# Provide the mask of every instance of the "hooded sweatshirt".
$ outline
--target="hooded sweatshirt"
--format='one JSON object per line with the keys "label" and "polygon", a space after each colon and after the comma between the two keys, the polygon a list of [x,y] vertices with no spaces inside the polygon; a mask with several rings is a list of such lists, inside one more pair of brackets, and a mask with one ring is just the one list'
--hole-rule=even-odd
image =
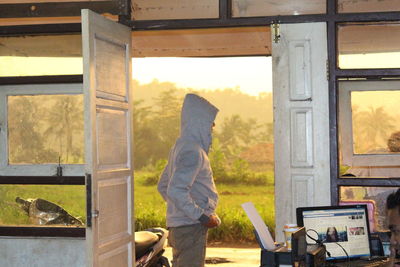
{"label": "hooded sweatshirt", "polygon": [[186,94],[181,113],[181,133],[175,144],[172,148],[169,155],[168,163],[161,176],[158,185],[158,190],[162,196],[167,202],[167,227],[176,227],[200,223],[199,218],[203,223],[205,218],[214,213],[217,205],[218,197],[211,170],[208,154],[212,139],[211,134],[211,129],[218,111],[219,110],[205,99],[194,94]]}

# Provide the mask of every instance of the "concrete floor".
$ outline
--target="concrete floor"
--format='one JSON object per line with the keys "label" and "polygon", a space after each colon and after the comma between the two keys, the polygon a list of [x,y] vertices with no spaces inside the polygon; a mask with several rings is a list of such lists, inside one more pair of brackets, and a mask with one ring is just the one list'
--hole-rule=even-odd
{"label": "concrete floor", "polygon": [[[206,262],[214,259],[215,263],[206,263],[206,267],[260,267],[260,248],[233,248],[207,247],[206,258]],[[172,249],[168,246],[164,254],[171,262],[172,256]],[[230,262],[218,263],[216,262],[228,260]]]}

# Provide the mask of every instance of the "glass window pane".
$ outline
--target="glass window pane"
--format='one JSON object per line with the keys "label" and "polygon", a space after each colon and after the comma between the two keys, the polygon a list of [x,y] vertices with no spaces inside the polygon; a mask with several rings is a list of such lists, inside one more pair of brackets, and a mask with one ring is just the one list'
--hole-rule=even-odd
{"label": "glass window pane", "polygon": [[232,0],[232,16],[235,17],[269,16],[286,15],[319,14],[326,13],[326,0],[282,0],[278,1],[270,0]]}
{"label": "glass window pane", "polygon": [[397,104],[400,103],[400,90],[398,91],[356,91],[351,92],[351,97],[353,129],[353,138],[354,146],[353,150],[355,154],[375,154],[400,153],[400,111]]}
{"label": "glass window pane", "polygon": [[201,0],[203,1],[191,0],[168,1],[162,0],[133,0],[132,3],[133,9],[132,16],[132,20],[157,20],[180,19],[188,19],[211,18],[219,18],[219,0]]}
{"label": "glass window pane", "polygon": [[7,96],[8,108],[8,158],[9,164],[38,164],[51,163],[72,164],[82,164],[84,161],[84,151],[83,106],[83,95],[17,95],[17,96]]}
{"label": "glass window pane", "polygon": [[84,227],[86,223],[85,190],[85,186],[79,185],[0,185],[0,217],[0,226],[44,226],[48,227],[53,226],[66,227],[64,226],[79,227]]}
{"label": "glass window pane", "polygon": [[400,68],[400,24],[396,23],[390,24],[377,23],[375,24],[343,24],[338,27],[338,41],[339,59],[338,64],[340,69],[353,69],[376,68]]}
{"label": "glass window pane", "polygon": [[81,35],[54,35],[52,36],[40,36],[0,37],[0,76],[26,76],[83,74]]}
{"label": "glass window pane", "polygon": [[345,186],[340,188],[340,204],[353,204],[354,202],[358,202],[362,204],[367,204],[367,206],[372,206],[372,211],[369,207],[369,212],[374,216],[370,220],[370,231],[373,232],[384,231],[388,231],[388,228],[386,214],[386,199],[389,194],[396,191],[399,188],[395,187],[355,187],[357,186],[349,187]]}
{"label": "glass window pane", "polygon": [[400,10],[400,6],[398,0],[365,0],[361,1],[347,0],[338,0],[338,13],[355,12],[353,13],[360,12],[375,12],[394,11],[398,11]]}

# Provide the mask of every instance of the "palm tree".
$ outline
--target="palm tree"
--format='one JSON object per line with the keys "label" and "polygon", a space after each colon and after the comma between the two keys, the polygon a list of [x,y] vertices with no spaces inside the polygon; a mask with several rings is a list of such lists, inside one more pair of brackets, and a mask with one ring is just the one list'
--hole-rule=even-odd
{"label": "palm tree", "polygon": [[52,154],[51,152],[46,150],[44,140],[40,130],[43,122],[39,113],[39,105],[34,96],[10,96],[8,99],[8,112],[8,124],[9,134],[8,139],[9,159],[9,163],[14,164],[34,164],[47,163],[49,158]]}
{"label": "palm tree", "polygon": [[365,144],[363,151],[366,152],[377,148],[377,146],[386,148],[386,141],[389,135],[395,128],[394,124],[395,120],[393,116],[389,115],[385,110],[383,106],[376,108],[370,106],[368,111],[363,111],[359,112],[357,120],[359,122],[353,126],[358,127],[357,131],[361,132],[363,136],[363,141]]}
{"label": "palm tree", "polygon": [[[59,95],[57,96],[48,96],[43,99],[44,105],[42,108],[43,116],[47,123],[43,135],[49,148],[58,153],[61,158],[62,163],[83,163],[83,156],[84,152],[83,143],[83,127],[83,99],[81,95]],[[52,164],[59,162],[57,157],[52,160]]]}

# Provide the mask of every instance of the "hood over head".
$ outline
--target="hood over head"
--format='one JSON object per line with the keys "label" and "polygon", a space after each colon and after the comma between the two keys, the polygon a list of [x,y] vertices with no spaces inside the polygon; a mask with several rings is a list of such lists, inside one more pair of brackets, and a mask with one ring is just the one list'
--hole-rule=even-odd
{"label": "hood over head", "polygon": [[211,135],[211,128],[214,121],[219,110],[213,105],[205,99],[195,94],[187,94],[185,97],[182,109],[181,116],[181,138],[189,138],[199,142],[203,149],[208,153],[211,143],[212,138]]}

